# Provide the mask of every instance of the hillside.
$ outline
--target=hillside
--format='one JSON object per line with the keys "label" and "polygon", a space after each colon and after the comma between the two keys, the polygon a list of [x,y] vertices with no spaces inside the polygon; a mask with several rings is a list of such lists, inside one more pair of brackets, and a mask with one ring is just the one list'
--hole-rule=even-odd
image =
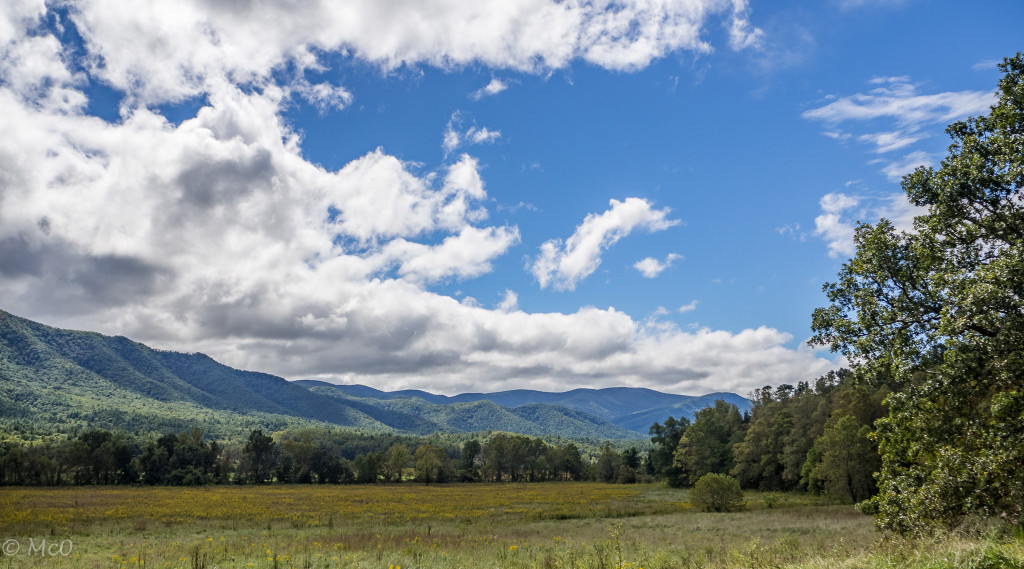
{"label": "hillside", "polygon": [[428,409],[423,403],[455,406],[471,402],[488,401],[514,410],[523,406],[552,406],[569,409],[604,420],[625,430],[646,435],[653,422],[664,422],[669,416],[692,418],[698,410],[713,405],[715,400],[722,399],[737,406],[741,412],[750,410],[750,400],[732,393],[715,393],[699,396],[668,394],[649,389],[620,387],[599,389],[577,389],[565,392],[546,392],[531,390],[514,390],[490,393],[470,393],[448,396],[417,390],[406,390],[387,392],[361,385],[341,385],[309,380],[302,380],[294,382],[322,393],[339,391],[353,398],[376,401],[391,408],[403,408],[388,401],[421,401],[420,408]]}
{"label": "hillside", "polygon": [[20,430],[64,431],[85,427],[132,430],[176,431],[198,424],[215,436],[234,437],[256,427],[276,429],[325,423],[374,430],[386,429],[390,426],[351,406],[310,393],[307,389],[272,375],[237,370],[223,365],[202,354],[185,354],[155,350],[126,338],[52,328],[0,311],[0,404],[4,426]]}
{"label": "hillside", "polygon": [[[420,392],[385,393],[364,386],[337,386],[315,382],[291,382],[276,376],[228,367],[201,353],[184,353],[156,350],[127,338],[54,328],[0,311],[0,429],[41,433],[96,428],[172,432],[199,425],[213,437],[236,438],[257,427],[272,430],[319,425],[413,434],[499,430],[534,435],[553,435],[577,438],[642,439],[648,425],[629,430],[606,419],[641,406],[655,393],[648,390],[578,390],[564,394],[523,391],[448,397]],[[632,407],[621,402],[635,401]]]}
{"label": "hillside", "polygon": [[556,405],[531,403],[514,407],[504,406],[487,399],[459,402],[435,403],[419,397],[395,397],[378,399],[353,397],[344,387],[363,387],[353,391],[367,393],[365,386],[340,386],[319,382],[305,382],[312,392],[336,398],[343,401],[375,406],[395,414],[418,417],[433,424],[436,430],[455,432],[473,432],[496,430],[531,435],[556,434],[570,438],[619,439],[633,439],[642,438],[639,433],[625,429],[592,415],[570,408]]}

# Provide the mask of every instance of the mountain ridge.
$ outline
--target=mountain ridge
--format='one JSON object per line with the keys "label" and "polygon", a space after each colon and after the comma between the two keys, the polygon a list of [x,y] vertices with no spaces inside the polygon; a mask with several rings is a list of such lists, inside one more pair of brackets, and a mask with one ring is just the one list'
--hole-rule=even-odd
{"label": "mountain ridge", "polygon": [[454,404],[486,400],[514,409],[524,405],[537,404],[553,405],[584,412],[631,431],[646,435],[652,423],[662,422],[670,416],[692,419],[696,412],[705,407],[713,405],[715,400],[722,399],[737,406],[741,413],[750,410],[751,404],[749,400],[734,393],[718,392],[697,396],[670,394],[647,388],[619,387],[601,388],[578,388],[562,392],[550,392],[520,389],[488,393],[475,392],[450,395],[436,394],[420,390],[407,390],[385,391],[359,384],[337,384],[315,380],[296,380],[295,383],[318,389],[334,389],[355,397],[385,401],[405,399],[419,399],[432,404]]}
{"label": "mountain ridge", "polygon": [[[50,327],[0,310],[0,429],[39,423],[56,432],[87,428],[122,428],[127,430],[180,431],[197,424],[217,436],[236,437],[255,427],[273,430],[320,425],[409,434],[498,430],[524,434],[619,440],[642,440],[653,422],[666,420],[668,409],[678,417],[714,402],[706,397],[669,395],[645,388],[582,388],[560,393],[523,390],[445,396],[417,390],[386,392],[362,385],[347,386],[307,380],[291,381],[266,373],[231,368],[202,353],[186,353],[154,349],[125,337]],[[750,403],[735,394],[724,394],[741,402]]]}

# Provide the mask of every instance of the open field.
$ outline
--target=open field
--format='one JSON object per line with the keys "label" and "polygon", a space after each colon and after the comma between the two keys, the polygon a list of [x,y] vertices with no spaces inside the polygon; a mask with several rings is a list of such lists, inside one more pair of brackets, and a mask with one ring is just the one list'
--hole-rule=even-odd
{"label": "open field", "polygon": [[1013,567],[1014,560],[1024,560],[1024,545],[1019,541],[948,541],[914,545],[883,542],[870,519],[847,506],[819,505],[810,497],[782,496],[778,508],[766,509],[761,495],[749,494],[747,511],[729,514],[693,512],[686,502],[686,492],[659,485],[624,486],[587,483],[548,483],[544,484],[472,484],[437,486],[309,486],[169,488],[0,488],[0,539],[4,540],[0,568],[40,567],[309,568],[348,567],[415,569],[419,567],[588,568],[789,567]]}

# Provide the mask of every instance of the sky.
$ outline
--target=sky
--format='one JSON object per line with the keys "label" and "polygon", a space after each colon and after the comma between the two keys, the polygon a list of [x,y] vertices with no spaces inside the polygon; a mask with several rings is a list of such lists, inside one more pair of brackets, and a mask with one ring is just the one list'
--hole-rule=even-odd
{"label": "sky", "polygon": [[1000,74],[996,63],[1024,48],[1024,3],[905,0],[596,0],[356,0],[284,3],[264,0],[113,1],[5,0],[0,12],[0,309],[54,326],[126,336],[156,348],[205,353],[228,365],[282,376],[440,393],[629,386],[693,395],[812,380],[845,362],[808,343],[812,310],[827,303],[822,289],[852,254],[854,224],[886,218],[907,229],[916,213],[901,195],[900,178],[920,166],[939,166],[949,143],[947,123],[988,112]]}

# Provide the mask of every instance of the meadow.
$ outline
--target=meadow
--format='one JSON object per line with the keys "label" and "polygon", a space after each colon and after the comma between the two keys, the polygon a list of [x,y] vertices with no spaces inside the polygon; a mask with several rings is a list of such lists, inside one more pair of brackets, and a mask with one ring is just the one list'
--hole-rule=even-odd
{"label": "meadow", "polygon": [[345,567],[389,569],[493,567],[599,569],[738,567],[748,568],[873,567],[953,568],[1024,567],[1024,543],[1018,537],[948,538],[911,543],[884,537],[875,530],[871,519],[848,506],[822,504],[810,496],[747,494],[745,511],[725,514],[697,512],[687,504],[687,492],[658,484],[536,483],[506,484],[323,486],[215,486],[195,488],[137,487],[0,488],[0,567],[141,568],[322,568]]}

